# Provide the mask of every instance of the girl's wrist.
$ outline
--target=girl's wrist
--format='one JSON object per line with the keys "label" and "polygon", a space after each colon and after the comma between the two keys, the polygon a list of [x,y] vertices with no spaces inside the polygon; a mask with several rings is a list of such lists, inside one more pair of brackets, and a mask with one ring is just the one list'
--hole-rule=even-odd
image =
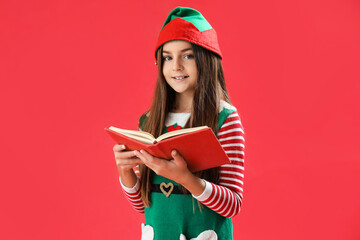
{"label": "girl's wrist", "polygon": [[119,180],[122,187],[126,192],[131,193],[136,193],[138,190],[140,186],[138,178],[134,186],[126,186],[123,182],[120,176],[119,175]]}
{"label": "girl's wrist", "polygon": [[137,178],[133,169],[119,169],[119,176],[123,185],[129,188],[132,188],[136,183],[137,182]]}
{"label": "girl's wrist", "polygon": [[118,170],[119,176],[124,176],[132,174],[132,172],[134,172],[132,168],[126,168],[118,167]]}
{"label": "girl's wrist", "polygon": [[202,179],[194,175],[193,175],[190,171],[188,176],[184,176],[182,183],[178,183],[180,184],[186,188],[192,195],[197,196],[201,195],[204,192],[206,184],[205,183]]}

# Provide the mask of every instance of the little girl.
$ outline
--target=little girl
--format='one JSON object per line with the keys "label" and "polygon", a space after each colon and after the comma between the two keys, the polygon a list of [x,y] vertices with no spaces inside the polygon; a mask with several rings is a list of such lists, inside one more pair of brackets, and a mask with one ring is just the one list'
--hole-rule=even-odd
{"label": "little girl", "polygon": [[222,56],[217,39],[217,34],[201,13],[191,8],[177,7],[168,16],[159,35],[155,53],[158,70],[158,74],[154,97],[151,107],[147,112],[140,117],[139,129],[151,133],[156,137],[164,133],[184,128],[209,125],[217,136],[231,163],[219,167],[192,173],[187,167],[186,161],[175,148],[172,152],[173,159],[169,160],[161,159],[151,155],[144,150],[136,151],[128,151],[124,145],[115,145],[113,149],[119,173],[120,182],[129,201],[138,212],[145,213],[145,223],[142,227],[142,239],[170,240],[175,239],[233,239],[232,217],[239,212],[243,197],[244,159],[244,132],[237,110],[231,104],[226,88],[221,61]]}

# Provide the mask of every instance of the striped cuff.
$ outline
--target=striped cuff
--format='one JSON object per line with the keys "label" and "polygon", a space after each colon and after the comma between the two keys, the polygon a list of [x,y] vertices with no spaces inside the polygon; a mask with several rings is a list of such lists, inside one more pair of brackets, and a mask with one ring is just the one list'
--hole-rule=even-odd
{"label": "striped cuff", "polygon": [[129,188],[124,185],[123,184],[119,175],[119,181],[121,185],[125,192],[130,193],[135,193],[139,190],[140,186],[140,182],[138,178],[137,177],[137,181],[135,185],[131,188]]}
{"label": "striped cuff", "polygon": [[203,192],[203,193],[198,196],[191,195],[194,197],[194,198],[201,202],[202,201],[203,201],[207,200],[210,196],[212,192],[212,190],[213,188],[211,183],[203,179],[202,179],[205,183],[205,188]]}

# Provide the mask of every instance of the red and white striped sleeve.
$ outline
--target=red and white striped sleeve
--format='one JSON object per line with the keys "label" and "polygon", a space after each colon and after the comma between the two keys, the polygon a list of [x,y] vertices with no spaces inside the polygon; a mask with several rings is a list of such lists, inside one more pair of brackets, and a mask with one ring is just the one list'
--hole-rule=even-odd
{"label": "red and white striped sleeve", "polygon": [[125,195],[134,209],[140,213],[144,213],[144,205],[141,198],[140,183],[139,174],[139,170],[138,166],[134,168],[135,173],[137,176],[137,181],[134,187],[130,188],[127,187],[122,184],[121,179],[119,176],[119,180],[123,190],[124,190]]}
{"label": "red and white striped sleeve", "polygon": [[[137,167],[134,167],[134,171],[137,177],[137,181],[134,187],[130,188],[127,187],[122,184],[121,179],[119,176],[119,181],[126,196],[130,203],[136,211],[140,213],[144,213],[144,205],[141,198],[140,183],[140,175],[139,166],[135,166]],[[141,120],[144,115],[142,115],[139,120],[138,125],[138,130],[141,131],[142,131],[141,126]]]}
{"label": "red and white striped sleeve", "polygon": [[206,185],[204,192],[199,196],[193,196],[198,200],[211,209],[221,215],[229,218],[234,216],[239,213],[243,197],[244,162],[244,149],[245,145],[244,132],[238,113],[234,112],[228,116],[218,133],[218,137],[220,142],[231,162],[231,163],[220,166],[220,183],[218,185],[205,181]]}

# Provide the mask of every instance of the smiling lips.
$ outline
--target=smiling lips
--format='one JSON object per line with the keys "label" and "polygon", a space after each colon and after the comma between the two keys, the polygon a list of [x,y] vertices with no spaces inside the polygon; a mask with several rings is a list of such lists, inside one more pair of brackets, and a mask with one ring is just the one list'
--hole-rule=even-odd
{"label": "smiling lips", "polygon": [[188,76],[173,76],[175,77],[171,77],[177,82],[179,82],[186,78],[190,77]]}

